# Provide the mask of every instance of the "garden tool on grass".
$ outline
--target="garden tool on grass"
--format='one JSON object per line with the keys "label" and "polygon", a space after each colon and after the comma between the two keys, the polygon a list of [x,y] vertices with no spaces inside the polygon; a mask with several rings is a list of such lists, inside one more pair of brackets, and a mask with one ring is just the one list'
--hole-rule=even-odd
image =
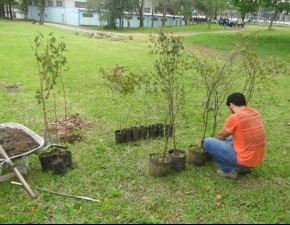
{"label": "garden tool on grass", "polygon": [[22,184],[27,192],[31,197],[33,199],[35,199],[37,197],[33,192],[22,176],[21,174],[13,163],[9,157],[6,153],[2,146],[0,144],[0,153],[4,158],[5,160],[6,158],[6,162],[13,170],[13,171],[17,177],[18,179]]}
{"label": "garden tool on grass", "polygon": [[[69,197],[74,198],[86,200],[99,203],[101,202],[98,200],[87,197],[80,196],[67,194],[56,192],[40,188],[36,187],[32,187],[35,188],[41,191],[46,192],[57,195]],[[13,181],[10,183],[21,186],[22,184],[17,182],[13,182]]]}

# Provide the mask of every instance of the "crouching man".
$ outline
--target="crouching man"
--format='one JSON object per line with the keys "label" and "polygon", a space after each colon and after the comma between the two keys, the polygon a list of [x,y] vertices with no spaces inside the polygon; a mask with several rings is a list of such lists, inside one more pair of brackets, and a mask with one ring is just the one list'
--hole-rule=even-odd
{"label": "crouching man", "polygon": [[234,93],[228,96],[226,104],[229,108],[232,114],[227,119],[223,129],[218,132],[215,138],[207,138],[204,143],[204,147],[206,150],[220,167],[216,172],[218,175],[232,179],[237,179],[239,174],[240,175],[250,174],[255,166],[263,162],[266,149],[266,136],[264,127],[259,112],[255,109],[251,108],[247,106],[245,96],[240,93]]}

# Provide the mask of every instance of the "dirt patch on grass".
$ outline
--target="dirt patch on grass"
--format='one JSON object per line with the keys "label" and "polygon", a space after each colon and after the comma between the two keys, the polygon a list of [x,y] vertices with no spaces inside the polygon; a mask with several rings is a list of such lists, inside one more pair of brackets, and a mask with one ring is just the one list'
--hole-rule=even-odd
{"label": "dirt patch on grass", "polygon": [[221,50],[208,47],[200,45],[192,45],[186,44],[188,45],[185,45],[186,50],[189,51],[189,52],[199,56],[210,56],[221,57],[225,57],[230,53],[227,51]]}

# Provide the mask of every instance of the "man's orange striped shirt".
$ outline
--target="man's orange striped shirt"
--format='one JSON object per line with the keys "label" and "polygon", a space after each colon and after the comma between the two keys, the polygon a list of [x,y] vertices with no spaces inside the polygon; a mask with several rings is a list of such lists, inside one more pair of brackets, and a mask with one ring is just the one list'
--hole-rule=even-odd
{"label": "man's orange striped shirt", "polygon": [[261,117],[258,111],[249,107],[247,107],[242,110],[232,115],[228,118],[224,127],[228,132],[232,134],[233,140],[233,146],[237,154],[237,159],[238,163],[244,166],[249,167],[254,167],[258,164],[262,163],[264,159],[266,148],[266,136],[264,127],[262,122]]}

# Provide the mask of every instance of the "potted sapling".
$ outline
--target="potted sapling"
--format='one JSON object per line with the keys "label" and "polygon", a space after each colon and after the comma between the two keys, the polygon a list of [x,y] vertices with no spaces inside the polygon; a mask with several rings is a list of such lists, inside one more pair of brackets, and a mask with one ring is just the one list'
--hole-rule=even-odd
{"label": "potted sapling", "polygon": [[164,126],[169,124],[172,125],[172,140],[171,138],[172,149],[168,150],[169,139],[169,135],[165,135],[166,139],[165,144],[165,150],[168,154],[171,160],[171,169],[174,171],[179,172],[185,169],[186,161],[186,150],[178,149],[176,142],[176,123],[179,113],[180,108],[184,105],[186,96],[193,90],[194,86],[192,75],[195,71],[196,59],[194,55],[185,54],[183,43],[183,38],[178,36],[173,36],[173,34],[160,29],[157,36],[150,35],[150,40],[152,44],[150,54],[156,56],[157,58],[154,65],[154,70],[152,73],[154,78],[152,83],[151,88],[158,90],[160,98],[165,102],[166,117],[168,119]]}
{"label": "potted sapling", "polygon": [[[128,68],[124,66],[120,66],[116,63],[108,73],[102,66],[99,71],[102,73],[104,79],[107,81],[108,89],[112,95],[114,101],[117,108],[117,113],[119,120],[119,129],[115,130],[115,134],[116,144],[121,144],[125,142],[126,138],[127,133],[127,142],[131,141],[131,128],[129,128],[128,121],[131,113],[132,103],[130,100],[130,96],[134,94],[137,83],[138,78],[136,74],[131,72],[128,72]],[[123,107],[125,107],[127,108],[126,125],[126,129],[122,128]],[[139,135],[139,128],[138,133]]]}
{"label": "potted sapling", "polygon": [[[57,42],[57,40],[52,33],[49,34],[46,40],[44,40],[44,36],[42,33],[38,32],[34,39],[33,43],[31,43],[32,50],[37,62],[38,67],[39,85],[39,90],[37,90],[36,97],[39,104],[41,104],[41,109],[43,110],[44,126],[44,138],[46,142],[51,144],[46,148],[47,149],[54,146],[55,148],[53,154],[42,152],[39,156],[43,171],[47,171],[52,168],[55,174],[63,174],[67,172],[67,166],[71,165],[71,157],[68,158],[69,162],[66,166],[66,164],[61,156],[61,152],[59,148],[67,148],[66,146],[56,145],[52,144],[51,134],[48,128],[48,106],[51,93],[56,94],[54,90],[56,85],[57,78],[61,78],[61,85],[63,93],[64,98],[65,110],[65,118],[66,116],[66,98],[64,88],[64,84],[62,76],[63,71],[68,70],[65,66],[67,62],[64,52],[66,50],[66,46],[63,41]],[[55,102],[55,97],[54,99],[54,116],[56,117],[57,113],[56,112],[57,108]]]}

